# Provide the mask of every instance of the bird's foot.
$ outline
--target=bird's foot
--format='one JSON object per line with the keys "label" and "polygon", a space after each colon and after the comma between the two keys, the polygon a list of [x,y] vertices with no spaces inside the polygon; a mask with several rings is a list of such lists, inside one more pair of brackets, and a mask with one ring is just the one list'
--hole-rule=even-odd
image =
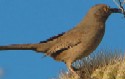
{"label": "bird's foot", "polygon": [[71,78],[72,79],[80,79],[80,76],[77,72],[78,69],[74,68],[73,68],[68,71]]}

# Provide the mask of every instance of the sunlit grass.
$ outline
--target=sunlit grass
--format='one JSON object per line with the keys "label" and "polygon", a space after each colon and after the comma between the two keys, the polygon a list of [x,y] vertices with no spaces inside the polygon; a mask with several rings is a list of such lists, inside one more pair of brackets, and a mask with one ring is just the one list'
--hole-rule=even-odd
{"label": "sunlit grass", "polygon": [[77,74],[78,74],[80,78],[78,78],[78,77],[74,75],[69,72],[61,72],[58,78],[59,79],[125,79],[125,57],[121,51],[119,50],[113,50],[115,51],[107,50],[103,50],[99,51],[93,52],[95,53],[87,57],[82,59],[82,60],[77,61],[72,65],[76,68],[78,68]]}

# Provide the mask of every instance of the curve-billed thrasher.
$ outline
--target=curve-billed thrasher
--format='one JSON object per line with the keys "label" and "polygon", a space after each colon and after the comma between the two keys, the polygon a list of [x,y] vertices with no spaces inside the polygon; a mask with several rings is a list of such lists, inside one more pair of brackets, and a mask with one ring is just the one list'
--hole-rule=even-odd
{"label": "curve-billed thrasher", "polygon": [[41,41],[40,43],[32,44],[17,44],[6,46],[0,46],[0,50],[33,50],[37,52],[44,53],[44,54],[53,58],[58,61],[62,61],[66,63],[67,66],[70,71],[74,71],[72,65],[72,63],[78,59],[80,59],[88,55],[92,52],[94,51],[101,41],[105,31],[105,22],[110,14],[113,13],[120,12],[118,13],[122,12],[118,9],[108,8],[110,7],[104,4],[98,4],[91,8],[87,14],[84,18],[76,27],[72,29],[67,32],[60,34],[56,36],[52,37],[49,39],[45,41]]}

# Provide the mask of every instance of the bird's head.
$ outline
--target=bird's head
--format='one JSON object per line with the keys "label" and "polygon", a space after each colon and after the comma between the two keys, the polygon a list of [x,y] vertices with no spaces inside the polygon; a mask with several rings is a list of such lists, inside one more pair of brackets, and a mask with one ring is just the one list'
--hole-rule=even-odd
{"label": "bird's head", "polygon": [[93,16],[101,18],[105,18],[109,16],[111,14],[110,7],[104,4],[99,4],[95,6],[90,9],[90,12],[94,11],[93,12]]}
{"label": "bird's head", "polygon": [[121,10],[120,9],[112,8],[111,8],[105,4],[98,4],[94,6],[89,10],[89,11],[86,18],[90,17],[91,19],[97,21],[101,21],[105,22],[108,17],[111,13],[121,13]]}

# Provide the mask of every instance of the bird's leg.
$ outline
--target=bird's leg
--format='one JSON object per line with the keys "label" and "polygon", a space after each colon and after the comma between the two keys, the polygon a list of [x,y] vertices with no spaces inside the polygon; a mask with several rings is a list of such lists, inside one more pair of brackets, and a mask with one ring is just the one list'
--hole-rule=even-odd
{"label": "bird's leg", "polygon": [[74,70],[73,66],[72,68],[72,63],[66,63],[67,67],[68,67],[68,71],[72,73],[76,73]]}
{"label": "bird's leg", "polygon": [[70,76],[76,79],[80,79],[80,77],[77,73],[77,71],[76,73],[74,67],[72,67],[72,62],[66,62],[67,67],[70,74],[68,75],[72,75]]}

